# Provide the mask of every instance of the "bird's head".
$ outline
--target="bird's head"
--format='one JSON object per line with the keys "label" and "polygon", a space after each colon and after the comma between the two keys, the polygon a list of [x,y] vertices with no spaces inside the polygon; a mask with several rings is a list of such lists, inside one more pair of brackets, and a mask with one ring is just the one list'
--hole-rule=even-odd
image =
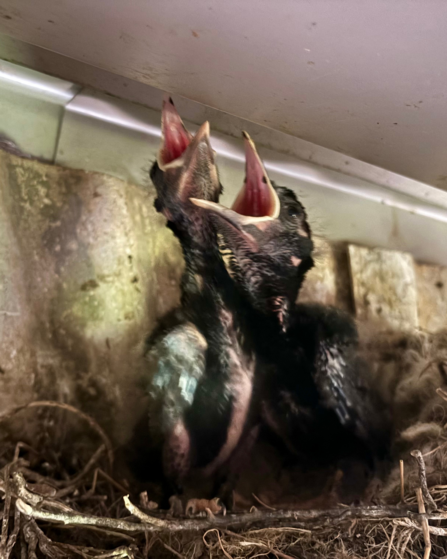
{"label": "bird's head", "polygon": [[186,129],[170,97],[165,97],[163,102],[161,127],[162,131],[161,143],[156,160],[151,168],[150,175],[157,192],[157,197],[154,204],[157,211],[163,213],[170,224],[177,228],[184,229],[191,226],[187,222],[193,213],[194,206],[190,202],[191,197],[199,198],[209,201],[217,202],[221,191],[214,155],[209,139],[209,123],[205,122],[194,136]]}
{"label": "bird's head", "polygon": [[193,198],[192,202],[208,213],[216,231],[219,252],[229,275],[255,308],[264,313],[274,315],[285,332],[287,328],[289,309],[296,299],[306,272],[313,266],[312,254],[313,246],[305,209],[290,189],[273,185],[268,176],[254,144],[248,134],[244,133],[246,160],[246,175],[244,184],[231,209],[225,207],[211,200]]}

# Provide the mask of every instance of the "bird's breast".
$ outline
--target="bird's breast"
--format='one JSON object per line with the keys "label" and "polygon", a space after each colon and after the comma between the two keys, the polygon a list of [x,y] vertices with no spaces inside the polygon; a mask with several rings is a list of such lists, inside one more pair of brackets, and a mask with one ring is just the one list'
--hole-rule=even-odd
{"label": "bird's breast", "polygon": [[225,354],[223,359],[227,364],[225,388],[231,399],[231,410],[228,422],[225,440],[214,460],[205,468],[205,473],[209,474],[228,459],[238,444],[247,425],[253,394],[254,378],[256,362],[253,354],[243,348],[243,335],[235,325],[233,313],[223,308],[220,313],[220,321],[223,326],[224,333],[223,337],[222,350]]}

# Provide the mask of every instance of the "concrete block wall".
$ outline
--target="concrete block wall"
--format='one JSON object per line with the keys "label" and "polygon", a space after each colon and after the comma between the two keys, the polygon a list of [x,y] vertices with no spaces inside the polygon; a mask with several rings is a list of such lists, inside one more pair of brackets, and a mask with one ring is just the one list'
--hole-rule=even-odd
{"label": "concrete block wall", "polygon": [[160,316],[179,303],[179,280],[183,266],[180,247],[153,207],[154,193],[149,190],[104,174],[68,169],[15,157],[0,151],[0,340],[0,411],[37,399],[52,399],[73,404],[99,419],[118,444],[127,440],[137,419],[144,412],[144,389],[139,383],[141,344]]}
{"label": "concrete block wall", "polygon": [[352,244],[330,243],[322,239],[315,239],[316,267],[308,274],[299,298],[300,301],[316,301],[337,306],[354,313],[358,320],[379,322],[386,328],[402,331],[420,329],[431,333],[447,328],[447,267],[417,263],[409,253],[357,246]]}
{"label": "concrete block wall", "polygon": [[[104,174],[70,169],[19,158],[0,151],[0,340],[0,411],[37,399],[54,399],[76,405],[98,419],[119,445],[129,440],[134,426],[145,412],[141,362],[142,343],[159,318],[179,303],[179,280],[183,267],[181,252],[177,241],[153,208],[154,192],[150,186],[141,186]],[[431,331],[447,326],[447,268],[416,264],[408,254],[330,242],[316,237],[315,267],[308,275],[301,294],[301,301],[318,301],[343,308],[366,320],[380,318],[386,326],[401,329],[419,327]]]}

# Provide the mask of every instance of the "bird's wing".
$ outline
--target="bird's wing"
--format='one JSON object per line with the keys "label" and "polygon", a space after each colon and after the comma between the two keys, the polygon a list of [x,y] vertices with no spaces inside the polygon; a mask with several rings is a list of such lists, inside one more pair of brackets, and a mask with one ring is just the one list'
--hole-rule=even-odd
{"label": "bird's wing", "polygon": [[207,347],[206,340],[193,324],[186,322],[156,336],[149,342],[146,357],[148,365],[147,391],[149,395],[150,419],[151,430],[163,433],[167,433],[174,428],[178,421],[183,419],[185,412],[192,404],[198,383],[205,373],[205,354]]}
{"label": "bird's wing", "polygon": [[337,309],[325,306],[313,305],[300,305],[303,311],[307,313],[308,327],[313,339],[314,379],[324,406],[335,411],[342,425],[351,429],[361,438],[373,444],[379,444],[385,437],[387,417],[373,386],[368,364],[360,356],[358,350],[358,336],[355,323],[349,315]]}
{"label": "bird's wing", "polygon": [[147,390],[149,397],[149,426],[150,440],[147,444],[154,448],[161,448],[164,475],[177,491],[183,479],[190,469],[195,447],[186,423],[186,413],[192,406],[198,385],[205,372],[205,355],[207,344],[204,338],[193,324],[186,322],[155,334],[149,342],[146,357],[148,366]]}
{"label": "bird's wing", "polygon": [[324,338],[319,340],[316,356],[314,377],[320,394],[326,407],[333,409],[337,415],[342,425],[352,427],[357,431],[359,435],[366,436],[362,423],[361,416],[364,411],[365,398],[367,397],[367,390],[357,372],[351,349],[336,342]]}

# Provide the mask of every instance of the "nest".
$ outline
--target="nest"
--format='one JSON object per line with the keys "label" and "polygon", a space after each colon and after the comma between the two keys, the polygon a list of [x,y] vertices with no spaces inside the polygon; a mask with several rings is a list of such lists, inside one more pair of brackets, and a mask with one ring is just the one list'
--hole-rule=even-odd
{"label": "nest", "polygon": [[[107,435],[96,421],[75,408],[55,402],[34,402],[16,409],[1,417],[0,484],[2,523],[0,542],[0,558],[75,557],[98,559],[128,557],[137,558],[170,557],[198,559],[208,557],[243,558],[247,557],[306,558],[332,557],[337,558],[375,557],[387,559],[394,557],[446,557],[447,550],[447,470],[444,466],[447,455],[447,432],[446,427],[447,393],[442,389],[446,346],[434,337],[422,344],[420,336],[411,342],[391,344],[389,336],[376,354],[378,369],[386,365],[389,402],[396,416],[396,456],[402,456],[370,501],[360,506],[340,505],[325,509],[279,510],[259,499],[257,507],[220,517],[210,512],[206,518],[175,517],[158,510],[146,492],[141,493],[117,466],[112,445]],[[389,373],[389,356],[394,353],[393,373]],[[411,419],[404,415],[410,407],[412,415]],[[423,391],[415,378],[422,379]]]}

